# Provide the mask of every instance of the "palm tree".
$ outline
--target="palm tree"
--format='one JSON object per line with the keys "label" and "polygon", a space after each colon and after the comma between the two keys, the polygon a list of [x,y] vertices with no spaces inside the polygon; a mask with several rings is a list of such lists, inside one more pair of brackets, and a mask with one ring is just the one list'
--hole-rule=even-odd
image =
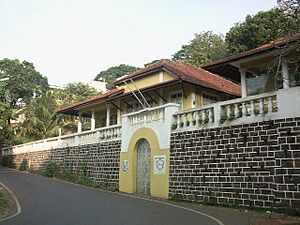
{"label": "palm tree", "polygon": [[61,116],[56,113],[59,106],[57,103],[57,100],[55,96],[51,91],[48,91],[39,97],[31,100],[29,104],[24,107],[19,113],[24,115],[24,120],[19,123],[19,127],[18,132],[20,136],[25,138],[25,141],[30,141],[47,138],[51,137],[58,136],[60,126]]}

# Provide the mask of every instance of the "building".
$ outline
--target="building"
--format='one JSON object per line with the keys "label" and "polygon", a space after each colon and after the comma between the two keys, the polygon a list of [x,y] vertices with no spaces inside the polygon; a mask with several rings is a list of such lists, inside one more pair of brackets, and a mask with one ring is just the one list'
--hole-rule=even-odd
{"label": "building", "polygon": [[106,93],[62,109],[59,113],[90,118],[91,125],[89,130],[83,131],[80,118],[78,125],[78,133],[34,142],[3,150],[4,155],[14,154],[16,165],[25,160],[34,168],[38,168],[49,161],[53,161],[62,166],[74,171],[78,170],[84,165],[89,176],[96,181],[128,193],[140,193],[162,198],[176,198],[197,201],[206,201],[214,203],[266,207],[276,206],[300,208],[300,141],[299,54],[295,44],[299,39],[299,35],[288,39],[280,39],[274,42],[246,52],[211,63],[201,69],[179,61],[162,60],[115,81],[117,88]]}

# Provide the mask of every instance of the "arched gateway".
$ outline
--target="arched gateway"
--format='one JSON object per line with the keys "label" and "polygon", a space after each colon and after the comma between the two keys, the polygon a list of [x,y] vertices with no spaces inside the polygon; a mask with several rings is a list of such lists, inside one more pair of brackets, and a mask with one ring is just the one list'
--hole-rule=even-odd
{"label": "arched gateway", "polygon": [[137,158],[136,181],[137,193],[144,194],[150,194],[150,175],[151,161],[150,155],[151,157],[151,151],[149,143],[146,139],[140,139],[137,144]]}

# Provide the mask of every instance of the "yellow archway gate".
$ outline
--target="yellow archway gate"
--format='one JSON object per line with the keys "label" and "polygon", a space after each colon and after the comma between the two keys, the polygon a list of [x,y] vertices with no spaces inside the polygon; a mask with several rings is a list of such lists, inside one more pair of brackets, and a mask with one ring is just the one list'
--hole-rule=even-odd
{"label": "yellow archway gate", "polygon": [[150,128],[140,128],[134,132],[129,142],[128,149],[122,149],[122,152],[120,154],[120,160],[119,183],[119,190],[122,192],[135,193],[137,188],[136,183],[137,171],[136,173],[137,165],[137,145],[138,141],[142,139],[146,139],[150,146],[151,152],[150,156],[151,160],[150,173],[150,195],[154,197],[164,198],[168,198],[169,182],[169,148],[165,148],[161,149],[159,143],[158,138],[155,132]]}

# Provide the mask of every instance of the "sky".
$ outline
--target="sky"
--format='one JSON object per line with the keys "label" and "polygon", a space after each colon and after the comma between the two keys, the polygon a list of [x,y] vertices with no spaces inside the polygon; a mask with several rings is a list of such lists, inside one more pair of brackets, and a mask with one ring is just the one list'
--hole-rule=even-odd
{"label": "sky", "polygon": [[277,5],[275,0],[225,0],[219,1],[193,0],[102,0],[0,0],[0,59],[6,58],[30,61],[40,73],[48,77],[48,82],[52,85],[64,85],[71,82],[89,82],[101,71],[120,64],[126,64],[141,67],[145,64],[157,59],[169,58],[192,39],[195,33],[211,30],[215,33],[225,34],[235,23],[243,21],[246,15],[252,15],[260,11],[268,10]]}

